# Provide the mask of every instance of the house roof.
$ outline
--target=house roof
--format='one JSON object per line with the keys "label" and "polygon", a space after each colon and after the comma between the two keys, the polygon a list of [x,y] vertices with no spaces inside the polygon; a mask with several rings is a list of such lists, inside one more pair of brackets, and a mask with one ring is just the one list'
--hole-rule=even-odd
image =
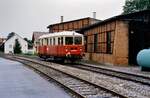
{"label": "house roof", "polygon": [[[87,30],[93,28],[102,24],[104,24],[111,21],[117,20],[121,19],[119,20],[125,20],[129,21],[133,20],[138,21],[143,21],[140,19],[136,18],[137,16],[145,14],[150,15],[150,10],[144,10],[142,11],[136,12],[127,14],[123,14],[109,18],[107,19],[96,23],[85,27],[78,30],[77,32],[81,32],[85,30]],[[150,21],[150,20],[147,20],[145,21]],[[148,18],[149,19],[150,19],[150,17]]]}
{"label": "house roof", "polygon": [[6,40],[5,43],[9,40],[15,36],[17,36],[24,40],[24,41],[28,43],[26,40],[25,40],[19,35],[15,33],[11,36],[11,37]]}
{"label": "house roof", "polygon": [[33,42],[38,39],[38,38],[44,34],[48,34],[48,32],[33,32],[32,39]]}
{"label": "house roof", "polygon": [[96,21],[102,21],[94,18],[88,17],[87,17],[85,18],[84,18],[73,20],[60,23],[52,24],[46,27],[49,28],[50,28],[50,27],[55,25],[68,23],[71,22],[78,21],[86,19],[92,19]]}

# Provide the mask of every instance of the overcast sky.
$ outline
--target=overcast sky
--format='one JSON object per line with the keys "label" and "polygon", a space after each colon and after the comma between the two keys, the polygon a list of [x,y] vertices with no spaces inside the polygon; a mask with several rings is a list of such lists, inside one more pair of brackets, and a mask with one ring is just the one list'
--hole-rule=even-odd
{"label": "overcast sky", "polygon": [[54,23],[59,23],[60,21],[60,16],[64,16],[64,21],[66,21],[83,18],[86,17],[93,17],[92,12],[97,12],[97,19],[101,19],[102,20],[118,15],[122,13],[122,8],[125,2],[125,0],[0,0],[0,37],[2,36],[6,36],[11,32],[15,32],[20,35],[20,36],[29,38],[31,39],[33,30],[34,31],[48,31],[47,26]]}

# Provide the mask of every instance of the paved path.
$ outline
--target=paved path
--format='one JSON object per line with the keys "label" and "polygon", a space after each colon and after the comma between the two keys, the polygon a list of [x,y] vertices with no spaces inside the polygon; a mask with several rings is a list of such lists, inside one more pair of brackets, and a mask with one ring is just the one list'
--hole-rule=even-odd
{"label": "paved path", "polygon": [[1,58],[0,59],[0,98],[71,98],[70,95],[69,95],[60,88],[56,86],[55,85],[48,82],[42,78],[37,74],[31,70],[27,68],[20,63],[8,60]]}

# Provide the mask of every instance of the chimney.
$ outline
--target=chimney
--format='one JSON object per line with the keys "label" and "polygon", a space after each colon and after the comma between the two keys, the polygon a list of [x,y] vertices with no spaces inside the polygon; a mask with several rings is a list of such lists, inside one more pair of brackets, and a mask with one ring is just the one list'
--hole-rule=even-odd
{"label": "chimney", "polygon": [[63,21],[63,16],[61,16],[61,24]]}
{"label": "chimney", "polygon": [[93,18],[96,19],[96,12],[93,12]]}

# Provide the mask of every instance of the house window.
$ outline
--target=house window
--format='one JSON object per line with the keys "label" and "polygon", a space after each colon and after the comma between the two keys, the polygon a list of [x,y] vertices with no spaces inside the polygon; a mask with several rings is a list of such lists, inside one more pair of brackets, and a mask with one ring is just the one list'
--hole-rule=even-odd
{"label": "house window", "polygon": [[9,48],[12,48],[12,45],[9,45]]}
{"label": "house window", "polygon": [[14,52],[10,51],[8,52],[12,54]]}

